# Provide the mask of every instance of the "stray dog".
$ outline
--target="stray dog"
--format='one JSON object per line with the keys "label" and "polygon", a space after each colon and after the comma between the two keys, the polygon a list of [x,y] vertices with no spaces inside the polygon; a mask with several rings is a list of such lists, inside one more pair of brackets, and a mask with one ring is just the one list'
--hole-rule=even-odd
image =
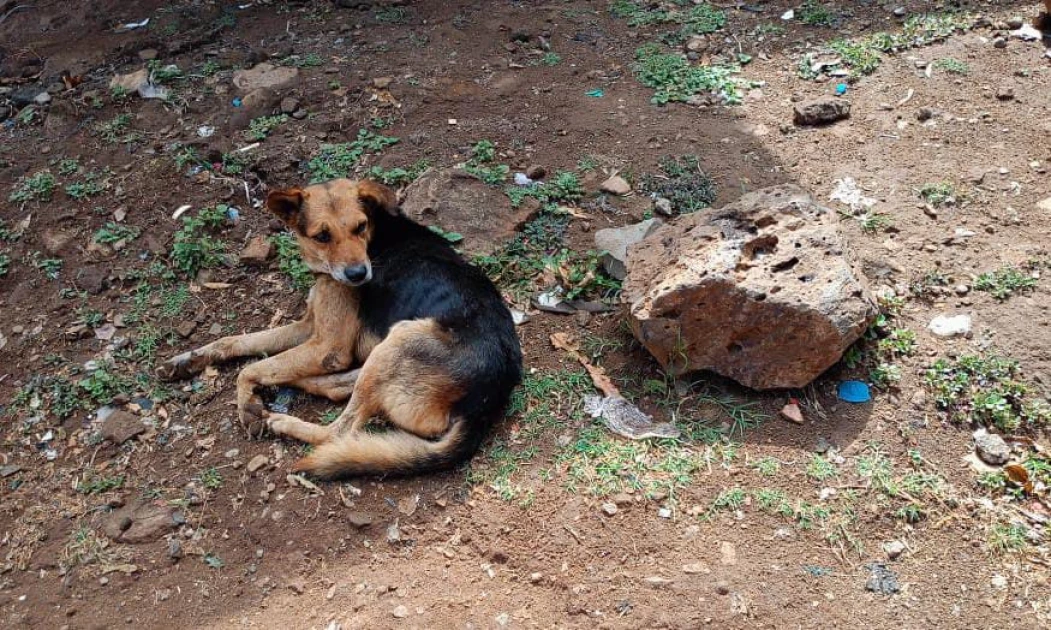
{"label": "stray dog", "polygon": [[[295,463],[292,469],[325,479],[367,474],[415,474],[453,467],[472,456],[492,425],[503,415],[513,389],[521,379],[522,354],[512,318],[497,289],[482,272],[464,261],[443,237],[401,215],[394,191],[375,182],[340,179],[307,187],[270,191],[265,205],[295,233],[304,262],[316,274],[304,317],[295,323],[265,331],[223,338],[169,360],[158,369],[161,378],[185,378],[214,363],[252,354],[270,357],[246,366],[237,378],[237,405],[240,422],[255,436],[265,429],[315,445],[313,453]],[[266,411],[256,391],[258,387],[288,385],[336,401],[350,400],[340,417],[329,427]],[[382,415],[398,429],[379,433],[363,430],[370,417]]]}

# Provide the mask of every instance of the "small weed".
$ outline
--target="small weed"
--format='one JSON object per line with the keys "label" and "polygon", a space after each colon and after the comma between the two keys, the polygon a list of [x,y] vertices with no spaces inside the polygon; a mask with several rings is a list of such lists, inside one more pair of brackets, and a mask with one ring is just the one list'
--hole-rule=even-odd
{"label": "small weed", "polygon": [[814,0],[807,0],[796,10],[796,18],[805,25],[830,27],[835,25],[837,21],[837,16],[830,8]]}
{"label": "small weed", "polygon": [[56,180],[50,172],[45,170],[38,172],[31,176],[21,178],[8,198],[10,202],[23,203],[34,201],[47,202],[51,200],[56,186]]}
{"label": "small weed", "polygon": [[969,66],[966,63],[954,58],[943,58],[937,60],[934,64],[936,68],[942,69],[953,74],[964,75],[969,74],[970,70]]}
{"label": "small weed", "polygon": [[366,176],[370,179],[377,181],[386,185],[398,187],[406,186],[414,181],[425,171],[430,167],[429,161],[422,159],[406,168],[397,167],[390,169],[385,169],[379,166],[374,166],[366,172]]}
{"label": "small weed", "polygon": [[337,144],[322,144],[317,154],[307,162],[306,169],[310,177],[310,183],[317,183],[348,176],[359,163],[364,156],[370,153],[377,153],[385,148],[398,142],[398,138],[377,135],[365,129],[361,129],[353,142]]}
{"label": "small weed", "polygon": [[949,277],[939,270],[927,271],[921,278],[912,282],[909,288],[912,295],[918,298],[930,298],[935,292],[934,287],[947,287],[950,283]]}
{"label": "small weed", "polygon": [[190,277],[195,277],[200,270],[219,266],[224,260],[224,244],[206,232],[207,228],[213,228],[225,221],[226,215],[225,205],[222,207],[221,218],[216,222],[216,208],[202,210],[195,218],[184,214],[182,220],[182,227],[176,232],[170,255],[171,262],[177,270]]}
{"label": "small weed", "polygon": [[541,56],[538,63],[542,65],[550,67],[558,65],[562,61],[562,57],[558,53],[552,52],[547,52]]}
{"label": "small weed", "polygon": [[1003,431],[1009,432],[1024,428],[1040,428],[1051,422],[1051,406],[1039,398],[1031,397],[1029,387],[1019,380],[1021,370],[1017,362],[1002,357],[966,355],[954,360],[940,359],[926,372],[925,381],[934,394],[936,406],[947,413],[952,421],[994,426]]}
{"label": "small weed", "polygon": [[753,462],[752,467],[763,476],[770,477],[777,475],[780,471],[781,465],[779,461],[771,457],[765,457]]}
{"label": "small weed", "polygon": [[290,55],[282,60],[283,65],[301,68],[314,67],[318,67],[324,64],[324,60],[316,53],[310,53],[306,55]]}
{"label": "small weed", "polygon": [[32,252],[31,261],[34,267],[43,272],[46,277],[50,280],[57,280],[63,266],[63,260],[56,258],[42,258],[40,252]]}
{"label": "small weed", "polygon": [[883,362],[875,366],[869,373],[869,379],[873,386],[882,389],[886,389],[893,386],[902,380],[902,370],[900,366],[893,364]]}
{"label": "small weed", "polygon": [[245,133],[247,138],[253,140],[265,140],[275,129],[288,120],[288,116],[283,113],[278,115],[257,117],[250,121],[249,128]]}
{"label": "small weed", "polygon": [[301,291],[307,291],[314,285],[314,277],[313,273],[302,259],[295,236],[289,232],[284,232],[270,237],[270,241],[275,245],[279,269],[290,279],[294,288]]}
{"label": "small weed", "polygon": [[164,64],[158,59],[154,59],[147,64],[150,71],[150,78],[153,83],[160,84],[166,84],[175,82],[185,78],[183,71],[175,64]]}
{"label": "small weed", "polygon": [[209,77],[213,76],[222,70],[221,64],[215,60],[208,60],[200,67],[200,73],[204,76]]}
{"label": "small weed", "polygon": [[79,171],[80,167],[79,161],[75,158],[65,158],[57,162],[56,169],[60,175],[65,176],[73,175]]}
{"label": "small weed", "polygon": [[206,553],[203,557],[203,562],[210,568],[218,570],[224,568],[224,563],[222,559],[218,556],[211,553]]}
{"label": "small weed", "polygon": [[442,237],[450,243],[455,244],[464,240],[464,236],[462,234],[445,230],[438,226],[428,226],[429,230]]}
{"label": "small weed", "polygon": [[96,328],[102,324],[105,320],[105,316],[102,312],[84,307],[82,307],[77,309],[78,319],[86,325],[92,328]]}
{"label": "small weed", "polygon": [[917,346],[916,336],[914,332],[908,329],[902,328],[896,328],[891,330],[887,337],[879,340],[877,344],[877,350],[880,356],[888,358],[896,358],[915,355]]}
{"label": "small weed", "polygon": [[172,155],[177,168],[181,171],[185,169],[189,166],[195,166],[208,167],[207,163],[200,155],[195,147],[186,145],[176,147]]}
{"label": "small weed", "polygon": [[223,479],[219,471],[214,467],[210,467],[200,473],[199,478],[202,485],[209,490],[215,490],[221,487],[223,482]]}
{"label": "small weed", "polygon": [[386,6],[374,12],[374,17],[377,22],[383,24],[403,24],[407,22],[409,17],[409,12],[407,8],[400,6]]}
{"label": "small weed", "polygon": [[714,180],[701,168],[699,157],[692,155],[680,156],[665,156],[660,159],[659,165],[664,175],[645,175],[640,182],[640,189],[654,197],[660,197],[670,200],[674,212],[686,214],[710,207],[716,197],[716,188]]}
{"label": "small weed", "polygon": [[854,77],[873,73],[882,62],[882,54],[906,50],[927,45],[945,39],[956,32],[966,30],[972,22],[970,16],[960,13],[941,13],[939,14],[922,14],[910,17],[905,22],[900,33],[879,32],[856,40],[839,39],[830,43],[829,48],[840,56],[844,65],[851,70]]}
{"label": "small weed", "polygon": [[713,501],[711,507],[712,511],[719,510],[738,510],[744,505],[747,495],[745,491],[738,487],[725,490],[719,493]]}
{"label": "small weed", "polygon": [[874,212],[876,213],[867,213],[859,218],[861,230],[866,233],[871,234],[884,229],[892,225],[892,221],[890,216],[884,213]]}
{"label": "small weed", "polygon": [[592,155],[583,155],[578,159],[577,166],[577,170],[584,172],[594,171],[598,166],[598,161]]}
{"label": "small weed", "polygon": [[77,383],[78,388],[86,394],[96,404],[109,404],[119,393],[127,394],[134,390],[135,383],[129,379],[113,371],[111,364],[103,364]]}
{"label": "small weed", "polygon": [[739,68],[733,65],[692,65],[677,53],[663,53],[657,44],[648,44],[638,49],[635,55],[634,74],[641,84],[656,90],[651,100],[655,104],[662,105],[672,102],[686,102],[701,94],[712,94],[728,105],[740,104],[743,100],[743,90],[754,87],[756,83],[738,78]]}
{"label": "small weed", "polygon": [[95,127],[95,131],[103,141],[109,144],[129,144],[138,140],[139,134],[129,131],[130,124],[133,118],[132,114],[126,113],[119,114],[109,121],[98,123]]}
{"label": "small weed", "polygon": [[975,289],[992,294],[997,300],[1004,301],[1014,294],[1031,290],[1037,285],[1037,279],[1028,272],[1019,267],[1007,265],[996,270],[979,275],[974,284]]}
{"label": "small weed", "polygon": [[1018,552],[1024,549],[1027,543],[1025,526],[1015,523],[998,523],[993,525],[988,534],[988,548],[995,553],[1004,554]]}
{"label": "small weed", "polygon": [[161,301],[160,316],[171,319],[179,316],[182,312],[185,305],[190,300],[190,295],[189,288],[184,284],[179,284],[178,286],[165,290]]}
{"label": "small weed", "polygon": [[221,160],[221,169],[223,173],[230,175],[239,175],[244,174],[252,163],[252,159],[244,153],[234,152],[223,154]]}
{"label": "small weed", "polygon": [[4,250],[0,250],[0,277],[6,276],[9,271],[11,263],[11,259],[8,253]]}
{"label": "small weed", "polygon": [[474,145],[470,159],[465,163],[464,170],[489,185],[497,185],[502,183],[506,180],[510,170],[509,166],[502,164],[494,164],[496,155],[495,146],[491,141],[482,140]]}
{"label": "small weed", "polygon": [[124,476],[102,477],[91,474],[77,485],[77,491],[82,494],[99,494],[121,488],[124,483]]}
{"label": "small weed", "polygon": [[574,173],[567,171],[559,171],[548,181],[523,187],[516,186],[506,188],[505,192],[511,200],[513,206],[518,207],[527,198],[534,198],[542,204],[549,205],[561,203],[574,203],[583,198],[585,193],[578,176]]}
{"label": "small weed", "polygon": [[950,182],[926,183],[918,192],[919,196],[927,203],[934,207],[939,207],[956,204],[956,191],[954,186]]}
{"label": "small weed", "polygon": [[67,184],[64,189],[67,195],[71,198],[79,201],[100,194],[105,191],[107,187],[106,183],[99,181],[99,174],[89,172],[84,175],[84,180]]}
{"label": "small weed", "polygon": [[835,465],[825,457],[815,454],[811,456],[806,467],[806,475],[809,477],[818,481],[823,481],[838,475],[838,470]]}
{"label": "small weed", "polygon": [[339,418],[342,412],[342,410],[338,408],[327,410],[320,416],[318,421],[320,425],[326,426],[331,424]]}

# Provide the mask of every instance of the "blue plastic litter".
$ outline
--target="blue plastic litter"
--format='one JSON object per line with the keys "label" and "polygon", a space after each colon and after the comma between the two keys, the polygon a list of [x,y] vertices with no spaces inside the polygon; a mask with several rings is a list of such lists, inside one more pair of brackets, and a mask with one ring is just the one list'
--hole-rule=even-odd
{"label": "blue plastic litter", "polygon": [[298,392],[295,389],[287,387],[281,387],[278,390],[272,402],[268,405],[269,409],[273,412],[285,414],[289,413],[291,407],[294,402]]}
{"label": "blue plastic litter", "polygon": [[227,217],[230,221],[234,222],[238,221],[240,217],[239,210],[232,206],[227,207]]}
{"label": "blue plastic litter", "polygon": [[836,95],[841,96],[847,92],[848,86],[846,83],[840,83],[836,85],[835,91]]}
{"label": "blue plastic litter", "polygon": [[597,98],[600,98],[604,96],[604,91],[601,89],[594,89],[586,92],[586,96]]}
{"label": "blue plastic litter", "polygon": [[232,103],[233,107],[237,107],[238,108],[242,106],[242,99],[239,97],[235,97],[232,101]]}
{"label": "blue plastic litter", "polygon": [[860,381],[852,380],[839,383],[837,395],[842,400],[851,403],[864,403],[871,401],[871,394],[869,386],[865,383]]}

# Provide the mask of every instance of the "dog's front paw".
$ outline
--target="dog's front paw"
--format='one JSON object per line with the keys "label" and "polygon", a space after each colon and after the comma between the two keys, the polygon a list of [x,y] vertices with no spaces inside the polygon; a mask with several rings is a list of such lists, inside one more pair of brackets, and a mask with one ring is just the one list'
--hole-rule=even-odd
{"label": "dog's front paw", "polygon": [[258,396],[254,394],[251,399],[243,406],[238,411],[240,423],[250,436],[256,438],[262,437],[269,428],[267,420],[269,413]]}
{"label": "dog's front paw", "polygon": [[204,370],[208,363],[206,355],[195,352],[186,352],[169,359],[161,364],[157,369],[157,375],[159,379],[166,381],[182,380],[190,377]]}

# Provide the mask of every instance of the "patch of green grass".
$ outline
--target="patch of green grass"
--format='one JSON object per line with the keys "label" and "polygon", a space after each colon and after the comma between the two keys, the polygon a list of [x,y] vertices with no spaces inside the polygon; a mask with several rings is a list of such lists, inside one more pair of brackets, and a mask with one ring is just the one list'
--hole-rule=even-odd
{"label": "patch of green grass", "polygon": [[80,181],[69,183],[64,188],[66,194],[71,198],[79,201],[100,194],[105,191],[108,186],[104,181],[100,181],[99,173],[89,172],[84,174],[84,179]]}
{"label": "patch of green grass", "polygon": [[221,487],[223,482],[223,478],[218,470],[214,467],[210,467],[200,473],[199,478],[200,482],[206,489],[215,490]]}
{"label": "patch of green grass", "polygon": [[974,284],[974,289],[990,293],[998,300],[1002,301],[1006,300],[1014,294],[1032,290],[1037,284],[1037,279],[1028,271],[1014,265],[1005,265],[999,269],[979,275]]}
{"label": "patch of green grass", "polygon": [[716,186],[714,180],[701,168],[699,158],[693,155],[678,156],[663,156],[658,163],[664,175],[646,175],[640,180],[639,189],[653,196],[668,199],[671,203],[673,211],[679,214],[686,214],[710,207],[716,197]]}
{"label": "patch of green grass", "polygon": [[430,162],[424,158],[405,168],[397,167],[389,169],[385,169],[379,166],[374,166],[366,172],[366,177],[379,182],[388,186],[393,186],[397,187],[406,186],[414,181],[425,171],[430,167]]}
{"label": "patch of green grass", "polygon": [[1046,427],[1051,420],[1051,405],[1038,397],[1031,395],[1030,388],[1021,381],[1021,369],[1018,363],[1010,359],[995,356],[964,355],[955,360],[939,359],[925,374],[925,383],[933,393],[937,408],[947,413],[950,419],[956,422],[993,426],[1005,432]]}
{"label": "patch of green grass", "polygon": [[571,204],[577,202],[584,197],[585,191],[578,176],[574,173],[569,171],[559,171],[547,181],[536,183],[529,186],[515,186],[506,188],[505,192],[511,200],[513,206],[518,207],[527,198],[532,198],[543,204],[549,205],[563,203]]}
{"label": "patch of green grass", "polygon": [[988,548],[993,552],[999,554],[1015,553],[1023,550],[1027,545],[1026,530],[1024,526],[1016,523],[996,523],[989,529],[987,542]]}
{"label": "patch of green grass", "polygon": [[42,272],[50,280],[58,280],[63,265],[63,260],[59,258],[44,258],[40,252],[36,251],[32,253],[30,260],[33,266]]}
{"label": "patch of green grass", "polygon": [[584,172],[594,171],[598,166],[598,160],[591,155],[585,154],[578,159],[577,166],[577,170]]}
{"label": "patch of green grass", "polygon": [[161,301],[160,312],[160,316],[171,319],[177,317],[183,312],[183,308],[190,298],[190,292],[187,284],[179,284],[174,287],[169,287],[164,290]]}
{"label": "patch of green grass", "polygon": [[919,196],[927,203],[934,207],[940,207],[955,204],[957,198],[955,188],[953,184],[949,182],[926,183],[918,192]]}
{"label": "patch of green grass", "polygon": [[124,483],[124,476],[101,477],[93,474],[88,476],[78,484],[77,491],[82,494],[99,494],[121,488]]}
{"label": "patch of green grass", "polygon": [[56,179],[49,171],[45,170],[20,179],[8,197],[9,201],[17,203],[26,203],[32,201],[47,202],[51,200],[56,186]]}
{"label": "patch of green grass", "polygon": [[931,44],[944,39],[957,32],[966,30],[973,21],[970,16],[962,13],[933,13],[915,15],[906,20],[900,33],[891,33],[881,32],[852,40],[842,39],[831,42],[828,48],[840,55],[844,66],[850,69],[854,77],[871,74],[878,68],[882,61],[882,54],[902,51]]}
{"label": "patch of green grass", "polygon": [[811,478],[818,481],[823,481],[831,478],[837,475],[839,471],[835,464],[822,455],[814,454],[809,460],[806,467],[806,475]]}
{"label": "patch of green grass", "polygon": [[281,63],[284,65],[300,68],[314,67],[318,67],[324,64],[324,61],[321,56],[315,53],[311,53],[304,55],[291,55],[283,59]]}
{"label": "patch of green grass", "polygon": [[970,67],[964,62],[951,57],[939,59],[933,64],[937,68],[942,69],[952,74],[965,75],[970,73]]}
{"label": "patch of green grass", "polygon": [[717,97],[727,106],[743,103],[743,90],[749,89],[757,84],[738,77],[739,67],[735,65],[693,65],[677,53],[662,52],[659,45],[647,44],[636,51],[633,69],[637,80],[645,86],[655,90],[651,102],[662,105],[672,102],[688,102],[693,97],[703,94],[711,94]]}
{"label": "patch of green grass", "polygon": [[779,461],[771,457],[764,457],[752,463],[752,467],[763,476],[770,477],[777,475],[780,471],[781,465]]}
{"label": "patch of green grass", "polygon": [[890,215],[883,213],[875,212],[873,213],[867,213],[858,218],[860,225],[862,231],[866,233],[871,234],[891,226],[892,222]]}
{"label": "patch of green grass", "polygon": [[221,169],[223,173],[230,175],[239,175],[244,174],[252,163],[252,159],[247,154],[238,152],[232,152],[228,153],[223,153],[221,160]]}
{"label": "patch of green grass", "polygon": [[481,140],[473,146],[471,156],[464,166],[464,170],[489,185],[498,185],[505,182],[511,168],[507,165],[494,163],[496,156],[495,146],[490,140]]}
{"label": "patch of green grass", "polygon": [[275,246],[279,270],[287,276],[295,289],[306,292],[314,285],[314,274],[302,259],[295,235],[290,232],[283,232],[270,237],[270,240]]}
{"label": "patch of green grass", "polygon": [[748,495],[744,490],[739,487],[732,488],[722,491],[712,500],[711,511],[722,510],[738,510],[743,506]]}
{"label": "patch of green grass", "polygon": [[318,152],[307,162],[306,170],[310,178],[310,183],[318,183],[348,176],[366,155],[372,153],[376,153],[400,141],[396,138],[378,135],[362,128],[353,142],[336,144],[322,144]]}
{"label": "patch of green grass", "polygon": [[450,243],[455,244],[464,240],[464,236],[457,232],[453,232],[442,229],[441,227],[432,225],[427,227],[429,230],[440,236]]}
{"label": "patch of green grass", "polygon": [[66,176],[76,174],[80,169],[79,161],[75,158],[63,158],[57,162],[56,169],[59,175]]}
{"label": "patch of green grass", "polygon": [[86,325],[92,328],[96,328],[102,324],[105,320],[105,315],[100,311],[84,307],[77,308],[78,319]]}
{"label": "patch of green grass", "polygon": [[724,12],[705,3],[682,10],[683,3],[676,3],[676,7],[667,7],[652,3],[645,4],[628,0],[615,0],[610,3],[609,10],[614,17],[625,19],[629,27],[639,27],[670,24],[683,25],[677,36],[681,39],[692,34],[705,34],[712,33],[722,28],[726,22],[726,16]]}
{"label": "patch of green grass", "polygon": [[815,0],[806,0],[796,11],[796,19],[808,26],[818,26],[827,27],[834,26],[838,20],[837,15],[827,6]]}
{"label": "patch of green grass", "polygon": [[549,51],[545,53],[536,61],[537,65],[542,65],[550,67],[555,66],[562,62],[562,57],[557,53]]}
{"label": "patch of green grass", "polygon": [[208,163],[199,153],[195,147],[188,145],[182,145],[176,147],[172,155],[173,160],[180,171],[190,166],[194,166],[209,167]]}
{"label": "patch of green grass", "polygon": [[278,115],[264,116],[255,118],[250,121],[249,128],[244,134],[248,139],[261,141],[266,139],[274,130],[287,121],[289,117],[283,113]]}
{"label": "patch of green grass", "polygon": [[131,122],[133,118],[132,114],[128,113],[121,113],[109,121],[101,122],[95,125],[95,132],[102,140],[108,144],[129,144],[139,140],[139,134],[129,131]]}
{"label": "patch of green grass", "polygon": [[10,269],[11,259],[8,253],[4,250],[0,250],[0,277],[6,276]]}
{"label": "patch of green grass", "polygon": [[222,224],[226,217],[225,205],[220,219],[216,222],[216,211],[217,207],[202,210],[197,216],[183,215],[181,228],[176,232],[169,257],[175,269],[189,277],[195,277],[200,270],[220,266],[225,260],[224,254],[225,246],[223,242],[212,235],[207,231]]}
{"label": "patch of green grass", "polygon": [[104,363],[77,382],[78,388],[96,404],[108,404],[119,394],[130,394],[135,388],[134,381],[114,371],[112,364]]}

